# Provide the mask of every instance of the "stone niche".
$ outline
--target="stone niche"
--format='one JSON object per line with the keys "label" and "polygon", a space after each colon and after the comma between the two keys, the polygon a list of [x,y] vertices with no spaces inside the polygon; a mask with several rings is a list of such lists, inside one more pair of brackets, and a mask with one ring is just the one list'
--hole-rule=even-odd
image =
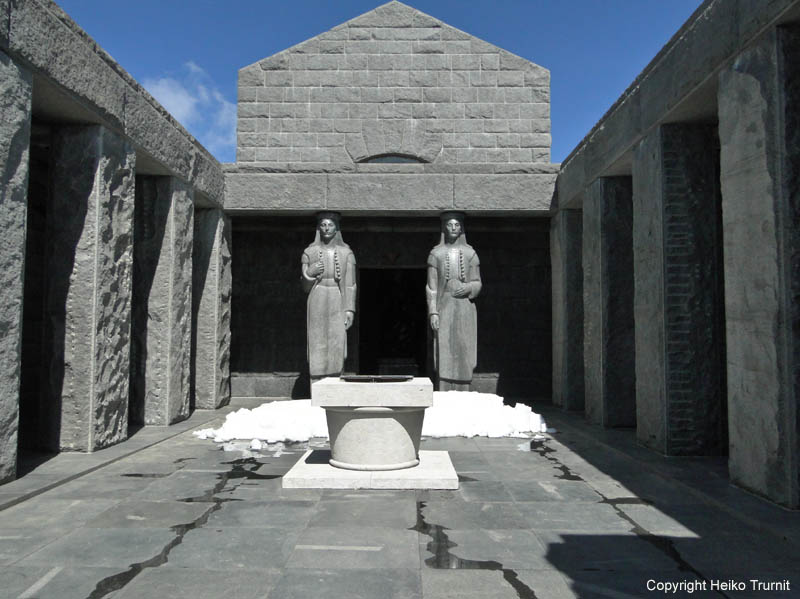
{"label": "stone niche", "polygon": [[[300,285],[300,254],[313,237],[314,217],[302,217],[246,217],[232,220],[234,244],[231,367],[233,396],[310,397],[306,353],[306,297]],[[467,217],[467,240],[480,253],[483,290],[476,302],[478,313],[478,361],[472,386],[475,391],[491,392],[510,397],[549,397],[551,385],[551,320],[549,224],[545,218],[497,218]],[[347,217],[342,218],[343,239],[354,251],[358,266],[358,302],[356,320],[348,335],[348,356],[344,371],[357,374],[411,374],[433,378],[431,343],[424,295],[427,254],[439,239],[439,217]]]}

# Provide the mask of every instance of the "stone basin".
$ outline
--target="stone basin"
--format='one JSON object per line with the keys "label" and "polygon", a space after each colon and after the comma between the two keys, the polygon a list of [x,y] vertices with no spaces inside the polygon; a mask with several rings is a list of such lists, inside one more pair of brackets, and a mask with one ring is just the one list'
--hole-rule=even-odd
{"label": "stone basin", "polygon": [[433,386],[429,378],[388,376],[340,377],[329,377],[313,383],[311,387],[312,405],[325,408],[326,412],[331,452],[330,464],[335,467],[353,470],[396,470],[413,467],[419,464],[418,454],[425,409],[433,404]]}

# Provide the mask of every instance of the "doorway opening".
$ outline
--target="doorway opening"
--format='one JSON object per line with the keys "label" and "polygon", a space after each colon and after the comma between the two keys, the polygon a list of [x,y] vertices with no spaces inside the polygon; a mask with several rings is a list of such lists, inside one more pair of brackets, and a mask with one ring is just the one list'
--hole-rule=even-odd
{"label": "doorway opening", "polygon": [[430,336],[425,295],[426,267],[408,268],[363,268],[359,269],[358,360],[358,374],[403,374],[419,376],[432,376],[429,356]]}

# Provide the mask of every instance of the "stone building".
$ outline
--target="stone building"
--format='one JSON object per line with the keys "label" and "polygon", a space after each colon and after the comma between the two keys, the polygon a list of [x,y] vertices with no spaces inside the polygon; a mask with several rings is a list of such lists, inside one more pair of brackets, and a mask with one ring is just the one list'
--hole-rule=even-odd
{"label": "stone building", "polygon": [[785,506],[800,506],[798,236],[797,62],[800,0],[741,2],[706,0],[561,166],[550,163],[549,71],[396,1],[239,71],[237,162],[221,165],[50,0],[0,0],[6,18],[0,26],[0,218],[3,228],[0,318],[0,481],[14,478],[17,451],[30,449],[92,451],[123,440],[141,425],[175,423],[197,408],[214,409],[234,396],[307,396],[304,296],[299,283],[299,254],[313,236],[313,214],[320,209],[341,211],[344,237],[358,258],[359,304],[346,369],[353,372],[432,371],[423,292],[426,254],[438,239],[438,213],[451,209],[467,212],[467,237],[480,254],[485,289],[479,299],[478,364],[472,387],[506,396],[548,400],[605,427],[634,427],[640,443],[660,453],[679,456],[728,454],[731,481]]}

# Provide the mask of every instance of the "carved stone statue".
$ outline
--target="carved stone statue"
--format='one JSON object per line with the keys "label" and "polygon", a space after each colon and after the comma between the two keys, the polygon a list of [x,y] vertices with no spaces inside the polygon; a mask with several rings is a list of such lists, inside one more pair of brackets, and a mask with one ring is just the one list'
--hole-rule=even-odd
{"label": "carved stone statue", "polygon": [[307,305],[307,354],[312,381],[327,376],[340,376],[347,353],[347,331],[353,323],[356,301],[356,265],[354,255],[348,245],[343,242],[339,226],[339,213],[322,212],[317,215],[317,228],[314,242],[305,249],[302,256],[302,281],[304,289],[308,294]]}
{"label": "carved stone statue", "polygon": [[440,243],[431,250],[428,259],[428,274],[426,291],[430,324],[435,333],[434,342],[434,362],[438,377],[440,391],[453,390],[468,390],[477,360],[477,312],[473,301],[479,294],[482,287],[477,253],[466,241],[464,229],[464,213],[446,212],[441,215],[442,229]]}

